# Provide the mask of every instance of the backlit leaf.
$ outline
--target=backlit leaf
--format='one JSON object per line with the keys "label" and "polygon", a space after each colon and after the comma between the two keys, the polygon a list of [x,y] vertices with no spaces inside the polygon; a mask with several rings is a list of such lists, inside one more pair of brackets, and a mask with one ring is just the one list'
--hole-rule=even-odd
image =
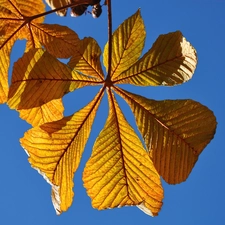
{"label": "backlit leaf", "polygon": [[80,40],[77,34],[72,30],[65,26],[63,26],[55,24],[34,24],[32,27],[33,33],[37,38],[40,43],[45,47],[48,52],[58,58],[68,58],[76,52],[80,44]]}
{"label": "backlit leaf", "polygon": [[[45,10],[45,5],[42,0],[38,0],[34,1],[30,0],[23,1],[25,0],[10,0],[12,1],[6,0],[0,0],[1,11],[0,15],[2,16],[2,12],[8,12],[6,13],[11,15],[6,17],[6,18],[10,20],[11,19],[17,18],[24,19],[23,17],[25,16],[28,17],[36,15],[44,12]],[[35,19],[36,24],[37,23],[41,23],[44,21],[44,17],[39,17]],[[17,23],[22,22],[23,22],[23,20],[17,21],[13,21]],[[12,20],[10,21],[13,22]]]}
{"label": "backlit leaf", "polygon": [[94,39],[89,37],[90,38],[85,38],[79,42],[79,46],[74,53],[71,58],[68,64],[70,67],[88,76],[94,77],[102,81],[104,80],[104,75],[102,69],[100,60],[101,50],[98,44]]}
{"label": "backlit leaf", "polygon": [[[0,78],[0,103],[4,103],[7,101],[8,91],[9,90],[8,83],[8,71],[10,63],[10,55],[12,47],[14,44],[16,40],[16,38],[15,37],[10,39],[11,40],[6,43],[8,44],[5,44],[4,43],[5,42],[5,38],[9,37],[11,34],[12,33],[8,32],[7,25],[4,25],[4,27],[1,27],[1,23],[0,26],[1,31],[0,36]],[[3,47],[3,43],[5,45]]]}
{"label": "backlit leaf", "polygon": [[[8,89],[8,74],[9,62],[10,62],[9,58],[11,50],[12,47],[15,41],[15,38],[10,41],[10,43],[6,44],[5,43],[6,36],[10,37],[11,35],[10,31],[8,29],[9,26],[8,25],[5,21],[6,20],[1,19],[0,26],[0,73],[0,103],[3,103],[7,101]],[[11,11],[4,7],[0,4],[0,18],[7,18],[14,17],[16,16],[12,14]],[[3,2],[4,1],[0,1],[2,4]]]}
{"label": "backlit leaf", "polygon": [[[17,39],[23,39],[23,36],[27,36],[27,40],[30,36],[29,28],[25,26],[25,21],[24,16],[28,17],[40,13],[44,12],[44,8],[45,6],[41,0],[33,1],[29,0],[25,1],[19,0],[16,1],[0,0],[0,103],[3,103],[7,101],[8,89],[8,72],[10,61],[10,56],[11,50],[14,44]],[[33,21],[40,23],[44,21],[44,16],[39,18]]]}
{"label": "backlit leaf", "polygon": [[[122,72],[126,70],[134,63],[138,60],[141,54],[142,50],[144,46],[144,42],[146,34],[144,24],[140,14],[140,9],[136,13],[123,22],[113,34],[112,39],[112,43],[111,72],[110,76],[114,81]],[[107,43],[104,50],[103,57],[103,61],[107,70],[108,68],[108,43]]]}
{"label": "backlit leaf", "polygon": [[33,33],[33,37],[36,37],[38,41],[45,47],[48,52],[58,58],[67,58],[71,57],[70,61],[68,64],[70,67],[83,74],[97,78],[99,81],[103,81],[104,77],[100,62],[101,49],[97,43],[93,38],[84,38],[81,42],[76,33],[70,29],[64,26],[47,24],[36,24],[32,26]]}
{"label": "backlit leaf", "polygon": [[186,180],[191,171],[198,159],[198,157],[206,146],[213,138],[217,124],[213,112],[199,103],[192,100],[169,100],[157,101],[148,99],[131,93],[118,88],[115,88],[116,92],[124,98],[131,108],[135,116],[138,127],[144,139],[146,145],[152,158],[154,165],[159,173],[168,183],[173,184],[179,183]]}
{"label": "backlit leaf", "polygon": [[94,84],[95,80],[82,75],[75,71],[71,71],[71,69],[64,64],[59,61],[54,57],[47,52],[42,49],[31,49],[29,52],[24,54],[14,65],[13,73],[12,78],[12,83],[10,87],[8,105],[12,108],[20,110],[21,109],[28,109],[40,106],[54,99],[58,99],[62,98],[65,94],[78,88],[85,86],[89,84]]}
{"label": "backlit leaf", "polygon": [[[35,127],[26,132],[20,143],[29,155],[29,163],[52,185],[52,201],[57,214],[60,214],[71,206],[74,197],[73,186],[73,177],[79,165],[83,152],[91,131],[92,125],[104,92],[108,91],[109,111],[107,120],[94,145],[92,154],[85,167],[83,175],[84,186],[92,200],[93,208],[103,209],[126,206],[136,206],[149,215],[156,216],[162,207],[163,191],[160,179],[160,174],[169,184],[175,184],[186,180],[203,150],[213,137],[216,129],[216,120],[212,112],[206,107],[192,100],[169,100],[159,101],[151,100],[118,88],[116,84],[129,84],[141,86],[154,86],[161,85],[170,86],[180,84],[191,79],[196,67],[197,61],[196,51],[179,31],[160,36],[145,55],[141,57],[146,35],[143,21],[139,10],[133,15],[122,23],[109,39],[103,53],[103,62],[108,72],[105,79],[100,60],[101,50],[98,44],[93,38],[89,37],[80,40],[77,34],[66,26],[43,24],[44,15],[54,12],[64,16],[68,8],[84,4],[89,5],[98,4],[99,0],[45,0],[54,11],[45,12],[42,0],[31,1],[17,0],[0,0],[0,102],[4,103],[8,100],[9,107],[18,111],[21,117]],[[103,87],[90,103],[72,115],[63,118],[63,109],[62,98],[65,94],[88,85],[102,85]],[[145,143],[145,147],[140,139],[128,122],[122,112],[114,96],[114,91],[120,95],[129,105],[135,117],[137,125]],[[8,71],[10,63],[10,54],[15,41],[26,39],[25,54],[14,63],[10,88],[8,88]],[[67,66],[56,58],[69,59]],[[111,34],[111,24],[109,16],[109,34]]]}
{"label": "backlit leaf", "polygon": [[45,123],[59,120],[63,117],[63,113],[64,109],[61,99],[55,99],[51,101],[38,107],[36,107],[29,109],[24,109],[18,110],[20,114],[20,117],[25,120],[33,126],[33,127],[41,125]]}
{"label": "backlit leaf", "polygon": [[104,92],[100,91],[94,99],[86,106],[71,116],[66,117],[58,121],[44,124],[43,126],[33,128],[26,132],[24,136],[21,140],[21,144],[28,154],[30,163],[33,168],[37,169],[40,174],[52,185],[52,201],[57,214],[67,210],[71,206],[74,194],[72,189],[74,185],[73,181],[74,173],[77,169],[79,165],[81,157],[90,134],[91,128],[99,105]]}
{"label": "backlit leaf", "polygon": [[83,175],[84,186],[86,187],[88,195],[91,197],[93,207],[99,209],[113,208],[128,205],[139,205],[148,215],[157,215],[162,205],[163,191],[161,185],[159,176],[150,158],[132,127],[128,123],[122,113],[111,91],[109,91],[109,114],[105,125],[94,145],[91,157],[86,164]]}
{"label": "backlit leaf", "polygon": [[163,35],[160,35],[149,51],[137,62],[115,79],[113,81],[118,84],[127,83],[140,86],[147,86],[149,85],[154,86],[161,85],[170,86],[180,84],[187,81],[191,79],[196,67],[197,61],[196,51],[187,40],[183,37],[181,31],[175,32]]}

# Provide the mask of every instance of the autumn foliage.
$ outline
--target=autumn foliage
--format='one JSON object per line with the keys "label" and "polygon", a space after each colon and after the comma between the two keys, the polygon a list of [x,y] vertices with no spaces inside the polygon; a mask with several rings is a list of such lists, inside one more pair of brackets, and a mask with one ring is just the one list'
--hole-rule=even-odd
{"label": "autumn foliage", "polygon": [[[105,125],[94,144],[91,157],[87,162],[83,174],[83,182],[94,208],[105,209],[128,205],[135,205],[148,214],[153,216],[157,215],[161,208],[163,197],[163,189],[161,185],[160,176],[169,184],[177,184],[186,180],[203,150],[213,137],[216,129],[216,120],[212,112],[205,106],[193,100],[172,100],[156,101],[124,90],[116,84],[128,84],[140,86],[172,86],[184,83],[192,78],[197,62],[196,52],[193,46],[185,39],[180,31],[160,35],[151,48],[141,57],[145,39],[145,27],[139,10],[120,25],[109,38],[102,53],[97,41],[90,37],[80,40],[77,34],[68,27],[43,23],[45,14],[56,12],[60,15],[65,15],[68,7],[84,4],[93,5],[93,1],[62,1],[46,1],[54,10],[45,13],[45,4],[40,0],[0,0],[0,102],[8,104],[10,108],[18,111],[21,117],[34,127],[27,131],[21,139],[21,144],[28,155],[30,164],[52,185],[52,201],[57,214],[67,210],[71,205],[74,197],[73,188],[73,177],[78,167],[88,139],[90,135],[95,116],[104,94],[108,95],[109,110]],[[62,96],[88,85],[100,85],[99,91],[87,105],[70,116],[63,117],[63,109]],[[10,54],[15,41],[26,39],[26,48],[23,56],[14,63],[10,87],[8,83],[8,72],[10,64]],[[137,126],[142,137],[139,137],[126,119],[114,95],[120,95],[130,107],[135,117]],[[103,64],[108,74],[103,73],[100,57],[103,53]],[[104,6],[104,10],[110,10],[111,0]],[[71,58],[66,65],[58,59]]]}

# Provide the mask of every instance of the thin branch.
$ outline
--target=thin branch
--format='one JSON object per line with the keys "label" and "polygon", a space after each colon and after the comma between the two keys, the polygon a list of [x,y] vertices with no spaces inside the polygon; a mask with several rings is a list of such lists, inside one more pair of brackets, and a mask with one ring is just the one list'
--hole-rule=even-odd
{"label": "thin branch", "polygon": [[107,4],[108,6],[108,73],[106,78],[106,82],[110,84],[111,82],[111,70],[112,54],[112,13],[111,4],[111,0],[108,0]]}
{"label": "thin branch", "polygon": [[71,3],[67,5],[57,8],[53,10],[47,11],[43,13],[30,17],[30,21],[34,19],[36,19],[40,17],[48,15],[61,10],[64,9],[71,7],[80,5],[85,4],[93,4],[93,0],[74,0],[73,3]]}
{"label": "thin branch", "polygon": [[68,8],[72,6],[75,6],[83,4],[93,4],[94,0],[73,0],[73,3],[69,4],[65,6],[63,6],[59,8],[42,13],[32,16],[26,16],[22,15],[10,0],[9,1],[10,3],[17,11],[23,18],[0,18],[1,19],[13,20],[20,21],[24,21],[9,37],[1,44],[0,49],[2,49],[7,42],[22,28],[27,24],[29,24],[29,27],[31,21],[40,17],[45,16],[49,14],[53,13],[62,9]]}

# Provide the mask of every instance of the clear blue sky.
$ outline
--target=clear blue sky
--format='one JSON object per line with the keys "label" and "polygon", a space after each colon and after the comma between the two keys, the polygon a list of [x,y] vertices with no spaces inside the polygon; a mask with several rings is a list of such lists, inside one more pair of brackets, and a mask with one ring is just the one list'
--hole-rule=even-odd
{"label": "clear blue sky", "polygon": [[[141,7],[141,13],[145,23],[147,35],[144,53],[148,50],[159,35],[173,31],[180,30],[196,49],[198,54],[198,66],[192,79],[187,83],[174,87],[151,87],[141,88],[127,87],[127,89],[153,99],[192,99],[200,102],[213,110],[217,118],[218,125],[215,137],[200,156],[198,161],[186,182],[178,185],[169,185],[162,181],[165,193],[164,204],[158,217],[153,218],[146,215],[136,207],[126,207],[118,209],[99,211],[92,208],[90,199],[83,188],[82,177],[82,171],[86,161],[90,155],[93,144],[100,130],[104,125],[108,107],[105,98],[98,114],[79,169],[75,176],[75,197],[72,207],[60,216],[56,216],[51,200],[50,193],[51,188],[37,172],[31,168],[27,160],[27,156],[19,143],[19,139],[30,126],[19,118],[17,112],[8,109],[6,105],[0,105],[1,114],[0,121],[1,158],[0,169],[1,179],[0,192],[1,196],[0,211],[0,224],[5,225],[17,224],[26,225],[74,225],[78,224],[89,225],[125,225],[149,224],[156,225],[162,224],[185,225],[224,225],[225,178],[225,149],[224,145],[225,123],[225,15],[225,0],[191,0],[187,1],[175,0],[160,0],[156,1],[140,0],[134,1],[126,0],[120,1],[112,0],[113,12],[113,30],[128,17]],[[46,18],[45,23],[58,23],[67,25],[76,31],[80,37],[93,36],[103,48],[107,40],[107,12],[104,6],[102,16],[98,19],[94,19],[89,15],[78,18],[70,18],[69,14],[66,18],[60,18],[55,15],[51,15]],[[68,95],[64,98],[66,115],[71,114],[91,100],[98,89],[92,87],[82,89]],[[12,60],[15,60],[23,54],[24,42],[17,42],[13,51]],[[134,120],[127,106],[120,101],[130,123],[134,125]]]}

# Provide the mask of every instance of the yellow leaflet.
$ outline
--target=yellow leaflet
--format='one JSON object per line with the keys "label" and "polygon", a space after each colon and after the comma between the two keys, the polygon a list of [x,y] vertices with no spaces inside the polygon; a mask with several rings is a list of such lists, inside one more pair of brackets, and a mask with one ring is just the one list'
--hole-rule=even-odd
{"label": "yellow leaflet", "polygon": [[[44,12],[45,6],[41,0],[35,2],[30,0],[25,1],[19,0],[16,1],[0,0],[0,59],[0,103],[4,103],[7,101],[8,91],[8,72],[10,61],[10,56],[11,50],[14,44],[17,39],[23,39],[26,35],[27,39],[30,35],[29,31],[27,27],[23,27],[24,20],[23,19],[24,16],[29,17]],[[44,16],[35,20],[36,22],[40,23],[44,21]]]}
{"label": "yellow leaflet", "polygon": [[95,79],[84,76],[74,71],[69,68],[47,52],[42,49],[32,49],[23,55],[14,65],[13,73],[12,78],[12,83],[10,87],[8,104],[11,108],[20,109],[29,109],[41,106],[45,104],[54,99],[58,99],[62,98],[65,94],[78,88],[94,83]]}
{"label": "yellow leaflet", "polygon": [[109,114],[105,125],[94,145],[92,154],[85,167],[83,175],[84,186],[86,187],[88,195],[92,198],[92,204],[94,208],[102,209],[118,207],[128,205],[135,205],[140,206],[143,210],[150,215],[157,215],[162,205],[163,191],[158,173],[157,173],[151,160],[138,137],[132,127],[128,123],[124,117],[111,91],[109,91]]}
{"label": "yellow leaflet", "polygon": [[56,24],[36,24],[32,26],[32,30],[35,35],[34,35],[38,40],[46,49],[49,53],[58,58],[68,58],[70,57],[78,51],[80,43],[80,40],[78,36],[74,31],[67,27]]}
{"label": "yellow leaflet", "polygon": [[14,44],[16,40],[16,38],[14,37],[10,39],[6,44],[5,40],[8,38],[6,36],[10,37],[10,33],[7,34],[8,30],[6,25],[2,27],[0,26],[0,30],[1,28],[0,35],[0,103],[5,103],[7,100],[8,93],[9,89],[8,84],[8,71],[10,63],[10,55],[12,47]]}
{"label": "yellow leaflet", "polygon": [[97,42],[92,38],[88,37],[81,40],[79,44],[79,48],[75,51],[74,52],[68,64],[69,66],[79,72],[88,76],[97,78],[98,80],[103,81],[104,79],[104,75],[102,69],[100,60],[101,50]]}
{"label": "yellow leaflet", "polygon": [[112,80],[118,84],[126,83],[141,86],[155,86],[160,85],[171,86],[183,83],[191,79],[196,67],[197,61],[196,51],[189,42],[185,39],[180,31],[175,32],[163,35],[160,35],[149,51],[138,61],[127,70],[122,73],[115,79]]}
{"label": "yellow leaflet", "polygon": [[[137,61],[141,54],[144,44],[146,34],[144,24],[140,14],[140,9],[136,13],[124,21],[113,34],[112,39],[112,46],[111,69],[111,77],[114,80],[124,71],[128,69],[131,65]],[[103,63],[108,71],[108,41],[104,49],[103,58]]]}
{"label": "yellow leaflet", "polygon": [[36,107],[29,109],[24,109],[18,110],[21,118],[25,120],[33,126],[33,127],[42,125],[43,124],[49,122],[60,120],[63,116],[64,107],[63,106],[62,99],[54,99],[49,102],[38,107]]}
{"label": "yellow leaflet", "polygon": [[[8,18],[18,18],[22,19],[23,17],[24,16],[29,17],[45,12],[45,5],[42,0],[35,0],[37,1],[29,0],[25,0],[27,1],[21,0],[10,0],[12,1],[6,0],[0,0],[0,16],[2,11],[3,13],[5,10],[6,9],[10,15]],[[34,20],[36,24],[37,23],[42,23],[44,20],[44,16],[42,17],[40,17]],[[10,23],[10,20],[7,22]],[[4,18],[6,17],[1,16]],[[22,21],[21,21],[19,22],[24,22]]]}
{"label": "yellow leaflet", "polygon": [[138,127],[143,137],[152,159],[156,168],[159,173],[168,183],[173,184],[179,183],[186,180],[197,160],[200,154],[213,137],[216,129],[216,120],[212,111],[199,103],[192,100],[168,100],[158,101],[152,100],[139,96],[118,88],[114,89],[129,105],[135,116]]}
{"label": "yellow leaflet", "polygon": [[32,167],[38,170],[43,177],[52,185],[52,201],[57,214],[67,210],[71,206],[74,194],[72,189],[74,185],[73,180],[74,173],[78,168],[82,154],[89,136],[94,119],[103,94],[102,89],[93,100],[86,106],[71,116],[62,119],[58,121],[45,124],[39,127],[33,128],[26,132],[24,136],[21,140],[21,144],[29,156],[29,161]]}

